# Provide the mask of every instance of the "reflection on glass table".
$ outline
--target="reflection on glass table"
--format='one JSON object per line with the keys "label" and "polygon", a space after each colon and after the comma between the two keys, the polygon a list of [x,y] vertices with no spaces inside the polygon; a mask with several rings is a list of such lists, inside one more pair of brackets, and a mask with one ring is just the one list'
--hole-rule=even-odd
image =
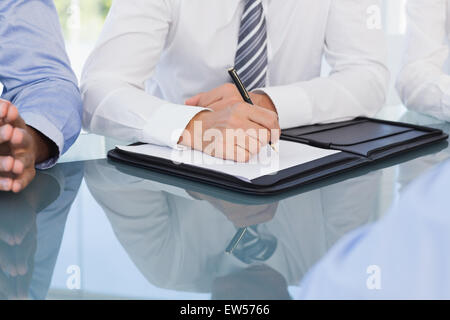
{"label": "reflection on glass table", "polygon": [[[86,181],[90,191],[106,213],[116,236],[130,257],[147,280],[155,286],[171,290],[212,294],[212,298],[289,298],[288,287],[298,285],[306,271],[344,234],[376,218],[380,175],[376,172],[274,203],[247,205],[233,203],[218,198],[121,173],[112,165],[104,161],[86,163]],[[232,255],[225,254],[225,248],[239,226],[252,226]],[[368,190],[367,197],[353,197],[358,188]]]}
{"label": "reflection on glass table", "polygon": [[[52,170],[40,173],[34,184],[19,196],[3,194],[0,218],[8,232],[0,232],[1,298],[38,298],[77,299],[106,298],[181,299],[266,298],[275,299],[295,297],[300,291],[300,283],[305,275],[329,250],[337,241],[350,232],[380,219],[408,184],[450,157],[450,150],[447,143],[440,144],[361,169],[355,170],[278,196],[268,197],[250,197],[144,170],[114,163],[105,159],[106,151],[114,147],[116,142],[93,135],[83,135],[73,150]],[[449,133],[450,125],[416,114],[387,110],[379,116],[389,120],[400,120],[437,127]],[[226,255],[225,250],[237,228],[248,225],[249,232],[232,255]],[[12,276],[25,272],[22,285],[10,284],[22,278]],[[15,208],[14,217],[4,208]]]}
{"label": "reflection on glass table", "polygon": [[0,218],[0,299],[41,299],[46,298],[64,229],[67,215],[76,195],[83,176],[83,164],[72,164],[70,165],[60,165],[44,173],[40,172],[30,186],[23,192],[19,194],[0,194],[0,200],[2,207]]}

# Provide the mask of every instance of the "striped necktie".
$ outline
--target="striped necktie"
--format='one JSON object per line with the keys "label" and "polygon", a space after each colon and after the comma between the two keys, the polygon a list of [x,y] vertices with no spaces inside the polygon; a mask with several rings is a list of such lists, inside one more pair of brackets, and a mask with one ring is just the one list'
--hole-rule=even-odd
{"label": "striped necktie", "polygon": [[245,8],[243,14],[240,28],[238,46],[235,61],[235,67],[244,85],[249,92],[257,88],[261,88],[266,86],[266,80],[268,64],[267,37],[266,22],[263,9],[262,0],[246,0]]}

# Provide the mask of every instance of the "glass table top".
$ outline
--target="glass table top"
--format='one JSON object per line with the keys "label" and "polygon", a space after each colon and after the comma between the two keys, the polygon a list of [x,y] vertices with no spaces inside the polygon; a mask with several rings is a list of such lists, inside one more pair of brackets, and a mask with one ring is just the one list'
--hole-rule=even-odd
{"label": "glass table top", "polygon": [[[380,219],[406,186],[423,173],[450,157],[450,149],[445,141],[414,152],[328,179],[278,196],[268,197],[247,196],[111,162],[106,159],[106,152],[119,142],[84,133],[73,147],[52,170],[39,172],[32,184],[20,195],[0,194],[2,206],[0,217],[0,298],[70,299],[290,299],[301,290],[300,282],[308,271],[342,236],[359,227]],[[430,126],[450,132],[450,124],[408,111],[398,105],[383,108],[380,118]],[[231,255],[224,251],[238,228],[249,225],[248,231]]]}

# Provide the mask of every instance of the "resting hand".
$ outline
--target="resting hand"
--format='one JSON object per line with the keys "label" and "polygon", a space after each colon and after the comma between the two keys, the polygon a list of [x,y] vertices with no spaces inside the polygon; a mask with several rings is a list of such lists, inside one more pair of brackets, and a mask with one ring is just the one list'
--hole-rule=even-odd
{"label": "resting hand", "polygon": [[28,126],[20,116],[16,107],[8,101],[0,100],[0,191],[12,191],[16,193],[22,191],[32,180],[35,176],[35,164],[47,160],[52,154],[56,152],[56,146],[49,140],[32,128]]}

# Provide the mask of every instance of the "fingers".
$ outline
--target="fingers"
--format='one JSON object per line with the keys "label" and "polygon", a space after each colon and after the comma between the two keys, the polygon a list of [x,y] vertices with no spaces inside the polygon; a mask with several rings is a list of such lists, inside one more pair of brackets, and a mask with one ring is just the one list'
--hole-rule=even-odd
{"label": "fingers", "polygon": [[8,124],[0,127],[0,144],[8,142],[9,144],[9,150],[10,155],[0,157],[0,174],[3,172],[11,172],[19,174],[23,171],[23,165],[27,165],[29,163],[16,163],[15,159],[13,156],[15,148],[22,148],[25,144],[24,133],[23,129],[15,128]]}
{"label": "fingers", "polygon": [[13,148],[17,148],[24,147],[26,143],[28,143],[27,139],[25,139],[25,133],[24,129],[18,128],[14,128],[12,134],[10,141],[13,147]]}
{"label": "fingers", "polygon": [[273,133],[277,132],[277,134],[271,136],[271,142],[275,143],[278,142],[281,132],[279,124],[278,117],[276,113],[260,107],[255,106],[251,108],[250,112],[247,113],[250,120],[264,127]]}
{"label": "fingers", "polygon": [[3,191],[8,192],[12,190],[13,183],[13,179],[11,178],[5,178],[0,176],[0,191]]}
{"label": "fingers", "polygon": [[211,91],[206,93],[203,93],[195,97],[196,103],[195,105],[198,106],[203,107],[207,107],[223,99],[223,95],[219,92],[219,89],[215,89]]}
{"label": "fingers", "polygon": [[0,174],[3,173],[9,173],[13,170],[14,164],[14,158],[10,156],[0,156]]}
{"label": "fingers", "polygon": [[11,191],[15,193],[18,193],[25,189],[30,183],[34,178],[36,174],[34,167],[31,167],[24,171],[24,173],[17,178],[13,180]]}
{"label": "fingers", "polygon": [[14,128],[9,124],[5,124],[0,127],[0,144],[7,143],[5,142],[10,142],[13,136],[14,130]]}
{"label": "fingers", "polygon": [[279,138],[279,132],[276,132],[273,138],[271,131],[279,129],[278,119],[277,114],[259,107],[240,102],[230,107],[229,99],[214,103],[211,107],[217,107],[214,111],[203,114],[202,119],[202,130],[201,134],[195,134],[194,139],[201,141],[200,147],[194,147],[212,156],[238,162],[247,162],[255,155],[260,153],[261,149],[269,143],[269,141],[276,142]]}
{"label": "fingers", "polygon": [[[29,151],[29,146],[31,142],[31,137],[27,135],[24,129],[14,127],[9,144],[10,148],[10,156],[0,157],[0,191],[12,191],[17,193],[23,190],[31,181],[35,177],[34,160],[33,153]],[[8,173],[11,175],[7,176],[3,173]]]}
{"label": "fingers", "polygon": [[254,155],[258,154],[261,148],[261,144],[258,139],[256,139],[246,134],[242,139],[238,137],[236,141],[232,141],[233,145],[234,155],[233,159],[237,162],[248,162]]}
{"label": "fingers", "polygon": [[[35,176],[36,172],[34,166],[26,167],[26,164],[31,162],[29,154],[23,154],[15,161],[10,157],[0,157],[0,163],[6,164],[5,171],[0,172],[0,191],[19,193],[28,186]],[[7,160],[1,159],[3,158],[7,158]],[[13,164],[11,167],[11,162]],[[14,175],[12,174],[14,171]]]}
{"label": "fingers", "polygon": [[11,123],[15,121],[19,118],[19,114],[18,110],[14,105],[9,102],[5,100],[0,100],[0,125],[7,123]]}
{"label": "fingers", "polygon": [[215,103],[222,100],[233,99],[236,101],[243,101],[235,85],[231,84],[232,83],[227,83],[208,92],[201,93],[193,97],[186,100],[185,104],[192,106],[209,107]]}
{"label": "fingers", "polygon": [[23,276],[29,271],[28,264],[29,260],[33,258],[33,254],[35,246],[35,235],[32,231],[26,235],[26,236],[20,245],[16,246],[15,255],[14,254],[16,274]]}

